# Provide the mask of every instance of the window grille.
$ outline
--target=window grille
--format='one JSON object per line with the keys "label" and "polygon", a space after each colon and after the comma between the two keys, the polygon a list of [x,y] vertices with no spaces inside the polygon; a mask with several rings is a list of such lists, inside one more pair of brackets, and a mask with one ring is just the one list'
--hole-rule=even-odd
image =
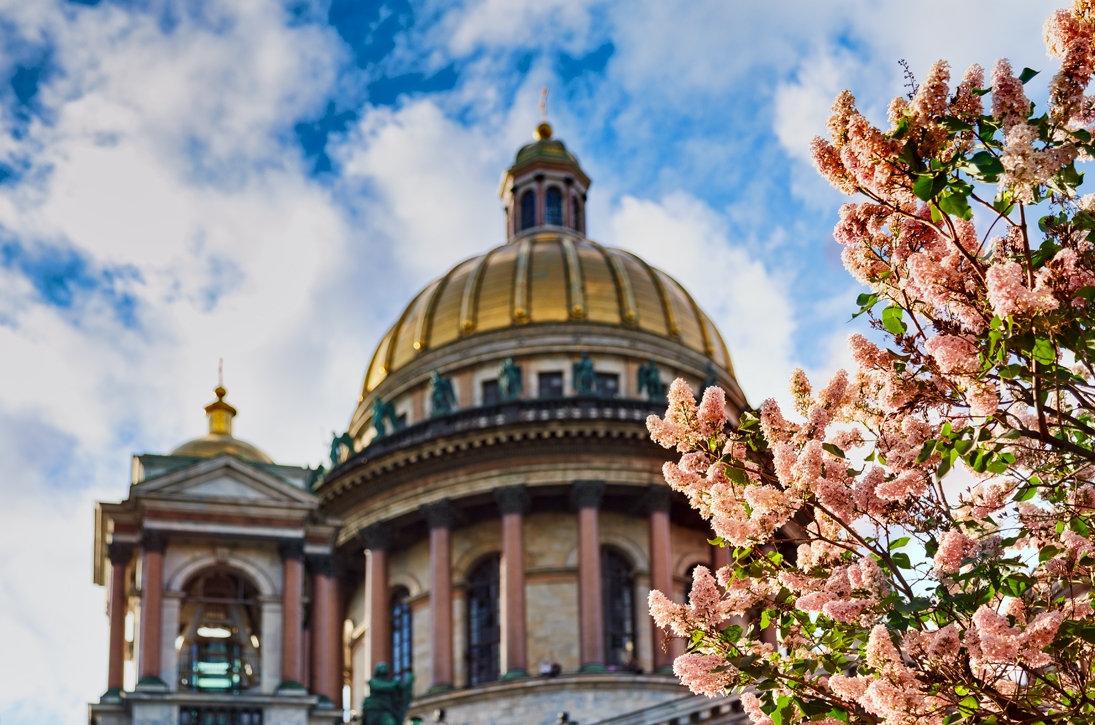
{"label": "window grille", "polygon": [[564,381],[562,372],[546,372],[538,374],[538,397],[542,399],[551,399],[564,397]]}
{"label": "window grille", "polygon": [[482,405],[486,406],[495,405],[501,402],[501,394],[498,379],[485,381],[482,384]]}
{"label": "window grille", "polygon": [[472,569],[467,579],[467,659],[469,684],[473,686],[497,680],[499,676],[500,664],[499,577],[500,555],[494,554],[483,560]]}
{"label": "window grille", "polygon": [[391,626],[392,640],[392,674],[397,678],[413,670],[413,646],[412,613],[408,602],[409,592],[405,587],[399,587],[395,592],[392,598],[391,614],[392,618]]}
{"label": "window grille", "polygon": [[562,195],[560,191],[557,187],[549,187],[546,194],[545,224],[549,225],[562,226]]}
{"label": "window grille", "polygon": [[616,398],[619,394],[619,375],[612,373],[596,373],[596,396],[606,398]]}
{"label": "window grille", "polygon": [[520,208],[521,208],[520,227],[522,231],[536,226],[536,200],[534,192],[530,190],[522,194]]}
{"label": "window grille", "polygon": [[621,667],[635,667],[634,614],[632,570],[630,563],[619,552],[605,546],[602,550],[602,583],[604,614],[606,665]]}

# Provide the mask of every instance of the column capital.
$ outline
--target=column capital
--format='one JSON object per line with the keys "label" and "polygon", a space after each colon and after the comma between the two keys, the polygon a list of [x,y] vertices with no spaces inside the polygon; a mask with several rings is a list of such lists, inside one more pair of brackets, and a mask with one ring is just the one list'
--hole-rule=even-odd
{"label": "column capital", "polygon": [[290,539],[281,541],[278,547],[280,555],[283,561],[288,560],[302,560],[304,556],[304,541],[295,539]]}
{"label": "column capital", "polygon": [[145,530],[141,536],[141,545],[144,552],[155,552],[162,553],[166,546],[167,541],[166,537],[163,533],[155,531],[151,531]]}
{"label": "column capital", "polygon": [[112,566],[125,566],[131,559],[134,547],[131,543],[125,542],[111,542],[107,548],[107,554]]}
{"label": "column capital", "polygon": [[421,512],[426,519],[429,529],[442,528],[452,529],[456,523],[458,518],[458,512],[456,508],[448,498],[432,503],[421,506]]}
{"label": "column capital", "polygon": [[307,556],[307,565],[309,570],[314,574],[327,577],[331,577],[334,575],[335,563],[333,555],[325,554],[327,555],[311,555]]}
{"label": "column capital", "polygon": [[591,508],[599,508],[601,504],[603,497],[605,485],[603,481],[575,481],[572,485],[570,500],[574,507],[578,509]]}
{"label": "column capital", "polygon": [[645,497],[646,506],[648,513],[661,512],[669,512],[671,508],[673,490],[667,486],[659,484],[651,484],[648,488]]}
{"label": "column capital", "polygon": [[519,485],[496,489],[494,490],[493,495],[502,515],[513,514],[525,514],[529,511],[530,499],[526,485]]}
{"label": "column capital", "polygon": [[386,524],[378,522],[362,529],[358,531],[357,536],[359,540],[367,550],[388,550],[391,546],[391,533],[389,528]]}

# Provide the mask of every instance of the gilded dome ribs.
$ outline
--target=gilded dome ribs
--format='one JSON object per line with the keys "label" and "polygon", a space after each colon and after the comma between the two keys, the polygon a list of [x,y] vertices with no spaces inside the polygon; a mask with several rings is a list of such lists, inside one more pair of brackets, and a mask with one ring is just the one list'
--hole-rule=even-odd
{"label": "gilded dome ribs", "polygon": [[568,286],[569,316],[574,319],[583,319],[586,315],[586,308],[583,287],[582,271],[577,252],[573,240],[568,237],[563,237],[559,240],[563,250]]}
{"label": "gilded dome ribs", "polygon": [[433,291],[423,312],[419,317],[417,321],[414,341],[413,345],[415,350],[419,352],[424,351],[428,346],[437,304],[443,292],[456,268],[454,267],[434,285]]}
{"label": "gilded dome ribs", "polygon": [[530,262],[532,242],[528,237],[519,242],[517,259],[514,278],[513,296],[512,319],[517,323],[527,323],[530,317],[529,302],[529,284]]}
{"label": "gilded dome ribs", "polygon": [[461,334],[467,334],[475,330],[479,285],[489,259],[497,250],[493,250],[482,257],[466,281],[461,304]]}
{"label": "gilded dome ribs", "polygon": [[589,240],[590,244],[600,251],[608,263],[616,285],[621,318],[626,324],[636,325],[638,321],[637,307],[633,288],[628,273],[615,254],[598,243]]}

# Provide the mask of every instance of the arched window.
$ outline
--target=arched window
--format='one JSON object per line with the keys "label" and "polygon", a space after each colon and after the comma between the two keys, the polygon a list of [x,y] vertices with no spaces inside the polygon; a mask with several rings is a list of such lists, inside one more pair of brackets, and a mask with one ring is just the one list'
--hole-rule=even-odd
{"label": "arched window", "polygon": [[608,547],[602,547],[602,583],[604,614],[606,665],[630,668],[635,668],[634,611],[632,569],[630,562],[616,550]]}
{"label": "arched window", "polygon": [[578,231],[581,231],[582,227],[581,214],[581,208],[580,201],[576,195],[572,200],[572,211],[571,224],[573,228]]}
{"label": "arched window", "polygon": [[562,195],[560,191],[557,187],[552,186],[547,189],[546,196],[546,202],[545,223],[548,225],[562,226],[563,221],[562,216]]}
{"label": "arched window", "polygon": [[392,656],[391,669],[394,676],[398,678],[404,674],[413,671],[413,651],[412,612],[408,602],[409,592],[405,587],[399,587],[393,594],[391,601],[391,616]]}
{"label": "arched window", "polygon": [[500,672],[499,574],[500,555],[493,554],[480,561],[470,572],[467,578],[467,667],[469,685],[475,685],[497,680]]}
{"label": "arched window", "polygon": [[536,200],[534,192],[530,190],[524,193],[521,198],[520,209],[521,216],[520,219],[520,228],[522,231],[536,226]]}
{"label": "arched window", "polygon": [[261,615],[257,589],[247,581],[228,572],[215,570],[201,573],[185,587],[185,596],[181,604],[179,633],[175,645],[180,654],[178,674],[180,689],[210,692],[236,693],[258,685],[260,680]]}

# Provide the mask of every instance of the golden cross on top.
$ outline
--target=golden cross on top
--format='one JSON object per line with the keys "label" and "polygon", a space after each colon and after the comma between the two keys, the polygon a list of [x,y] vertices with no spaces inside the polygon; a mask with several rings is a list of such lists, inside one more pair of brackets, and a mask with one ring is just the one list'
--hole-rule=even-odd
{"label": "golden cross on top", "polygon": [[218,367],[218,387],[223,388],[223,358],[220,357]]}
{"label": "golden cross on top", "polygon": [[547,123],[547,105],[548,89],[546,86],[541,89],[541,95],[539,105],[541,116],[541,123]]}

